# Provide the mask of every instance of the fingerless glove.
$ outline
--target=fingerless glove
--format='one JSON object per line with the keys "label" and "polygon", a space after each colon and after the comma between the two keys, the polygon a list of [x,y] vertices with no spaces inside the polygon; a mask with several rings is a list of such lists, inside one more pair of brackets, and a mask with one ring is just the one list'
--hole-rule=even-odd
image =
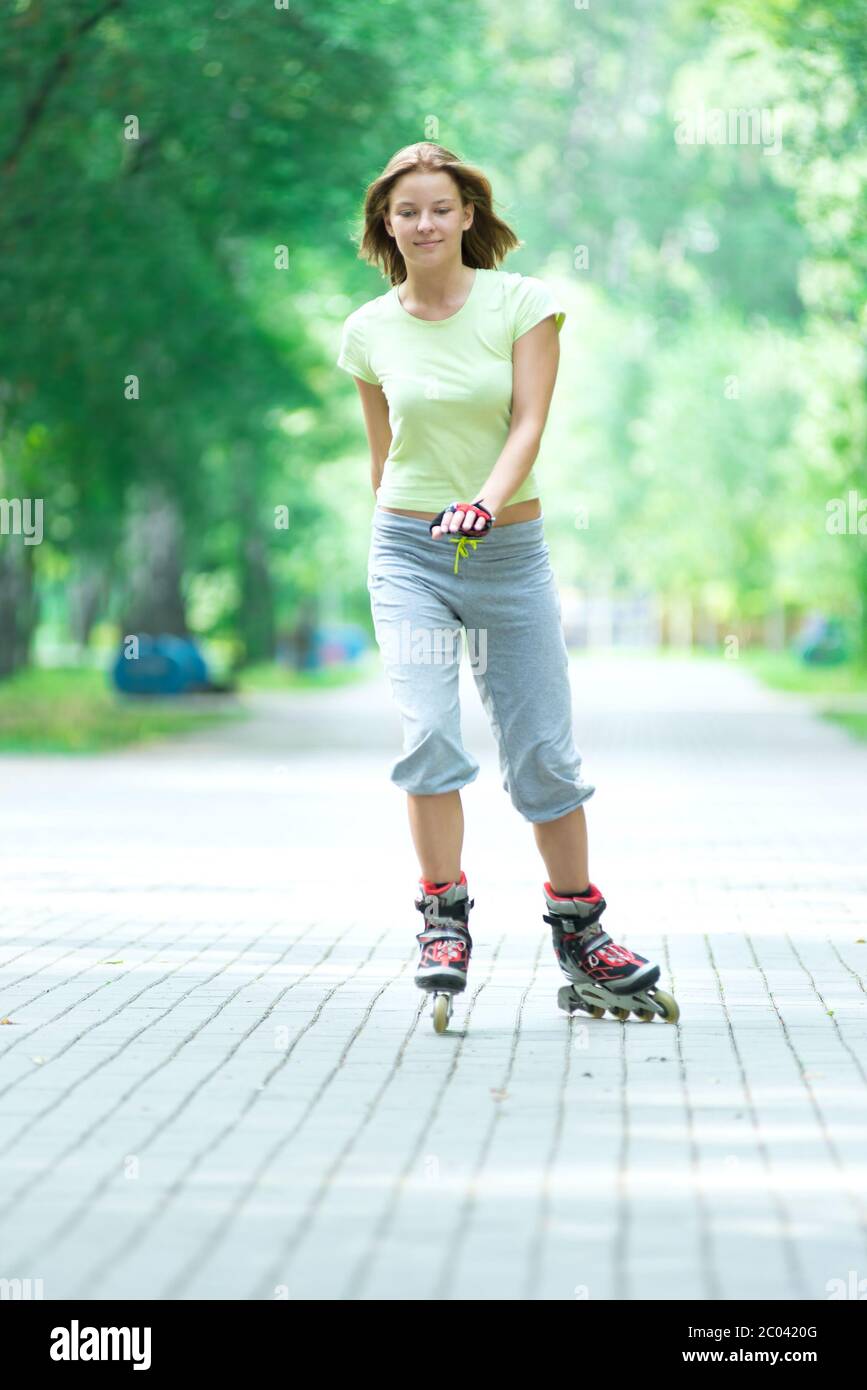
{"label": "fingerless glove", "polygon": [[481,499],[477,499],[477,501],[471,504],[453,502],[436,516],[431,523],[429,529],[432,536],[434,526],[442,526],[443,520],[446,515],[459,510],[466,513],[474,514],[476,518],[480,516],[484,518],[486,523],[482,530],[478,530],[475,526],[468,531],[462,533],[469,535],[482,535],[489,531],[497,519],[488,509],[481,505]]}

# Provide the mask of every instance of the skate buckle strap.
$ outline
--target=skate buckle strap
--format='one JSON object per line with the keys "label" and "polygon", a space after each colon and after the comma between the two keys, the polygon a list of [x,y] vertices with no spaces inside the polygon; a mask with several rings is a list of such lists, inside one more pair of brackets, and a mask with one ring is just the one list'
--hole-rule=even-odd
{"label": "skate buckle strap", "polygon": [[467,922],[465,918],[456,918],[434,914],[429,915],[425,914],[425,921],[428,927],[445,931],[457,929],[468,930]]}
{"label": "skate buckle strap", "polygon": [[[589,929],[597,922],[608,906],[601,892],[596,900],[583,904],[586,910],[582,911],[578,905],[581,899],[557,900],[557,906],[546,893],[547,904],[552,909],[551,914],[543,914],[543,920],[553,926],[559,926],[564,929]],[[562,901],[563,907],[559,908]]]}
{"label": "skate buckle strap", "polygon": [[[466,917],[469,911],[474,905],[474,899],[467,897],[456,898],[451,904],[442,902],[440,895],[430,894],[416,899],[414,905],[417,910],[424,914],[428,923],[440,922],[449,925],[466,926]],[[436,910],[442,904],[442,911]]]}
{"label": "skate buckle strap", "polygon": [[[592,922],[580,926],[581,919],[577,917],[543,914],[543,920],[557,929],[561,940],[566,941],[580,939],[589,950],[594,950],[611,942],[610,936],[603,930],[598,928],[596,923]],[[594,927],[598,934],[590,940]],[[578,930],[569,929],[577,925]],[[569,926],[564,925],[568,922]]]}

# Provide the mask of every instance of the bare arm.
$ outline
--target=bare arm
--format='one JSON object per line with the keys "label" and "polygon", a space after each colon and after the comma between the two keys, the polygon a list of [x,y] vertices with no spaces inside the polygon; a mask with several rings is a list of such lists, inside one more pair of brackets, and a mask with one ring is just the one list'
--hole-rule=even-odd
{"label": "bare arm", "polygon": [[555,318],[551,315],[520,336],[513,345],[513,388],[510,430],[505,444],[479,495],[489,509],[496,515],[520,487],[528,475],[538,453],[549,410],[558,371],[560,350]]}
{"label": "bare arm", "polygon": [[392,434],[389,422],[388,402],[381,385],[369,383],[358,377],[354,377],[360,396],[370,451],[371,469],[371,480],[375,496],[381,481],[384,465],[392,443]]}

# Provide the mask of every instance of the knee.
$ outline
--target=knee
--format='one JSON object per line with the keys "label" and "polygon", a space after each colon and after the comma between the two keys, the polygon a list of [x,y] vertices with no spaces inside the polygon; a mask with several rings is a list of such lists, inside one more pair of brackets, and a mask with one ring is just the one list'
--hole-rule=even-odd
{"label": "knee", "polygon": [[575,809],[593,796],[596,786],[584,780],[582,773],[582,758],[577,749],[543,741],[529,749],[513,770],[504,777],[504,788],[509,794],[513,804],[525,820],[532,823],[542,823],[559,819]]}
{"label": "knee", "polygon": [[405,791],[415,795],[434,795],[458,789],[475,780],[481,768],[477,760],[467,753],[459,737],[440,726],[417,729],[392,768],[391,780]]}

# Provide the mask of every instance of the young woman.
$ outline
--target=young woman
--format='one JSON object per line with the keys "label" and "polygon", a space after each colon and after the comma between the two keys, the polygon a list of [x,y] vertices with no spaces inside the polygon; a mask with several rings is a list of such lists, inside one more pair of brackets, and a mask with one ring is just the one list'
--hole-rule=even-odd
{"label": "young woman", "polygon": [[[493,211],[490,184],[481,172],[437,144],[421,143],[399,150],[366,191],[360,257],[384,270],[393,288],[348,315],[337,363],[357,381],[370,449],[375,507],[367,577],[376,634],[402,720],[404,746],[390,779],[408,794],[409,822],[421,872],[418,907],[425,919],[416,984],[434,994],[435,1026],[441,1031],[451,1013],[451,994],[464,989],[472,945],[467,918],[473,903],[461,862],[464,823],[460,789],[478,776],[479,764],[462,746],[458,695],[461,630],[465,628],[476,683],[498,745],[503,785],[519,813],[530,823],[549,876],[544,889],[557,959],[571,983],[560,992],[560,1007],[628,1016],[630,1006],[646,1018],[674,1013],[661,993],[656,1007],[647,992],[659,979],[659,967],[615,943],[597,924],[606,902],[589,878],[585,802],[596,789],[581,776],[581,756],[573,741],[568,660],[533,469],[554,389],[564,312],[541,280],[495,268],[519,239]],[[430,648],[443,639],[457,659],[440,661]]]}

